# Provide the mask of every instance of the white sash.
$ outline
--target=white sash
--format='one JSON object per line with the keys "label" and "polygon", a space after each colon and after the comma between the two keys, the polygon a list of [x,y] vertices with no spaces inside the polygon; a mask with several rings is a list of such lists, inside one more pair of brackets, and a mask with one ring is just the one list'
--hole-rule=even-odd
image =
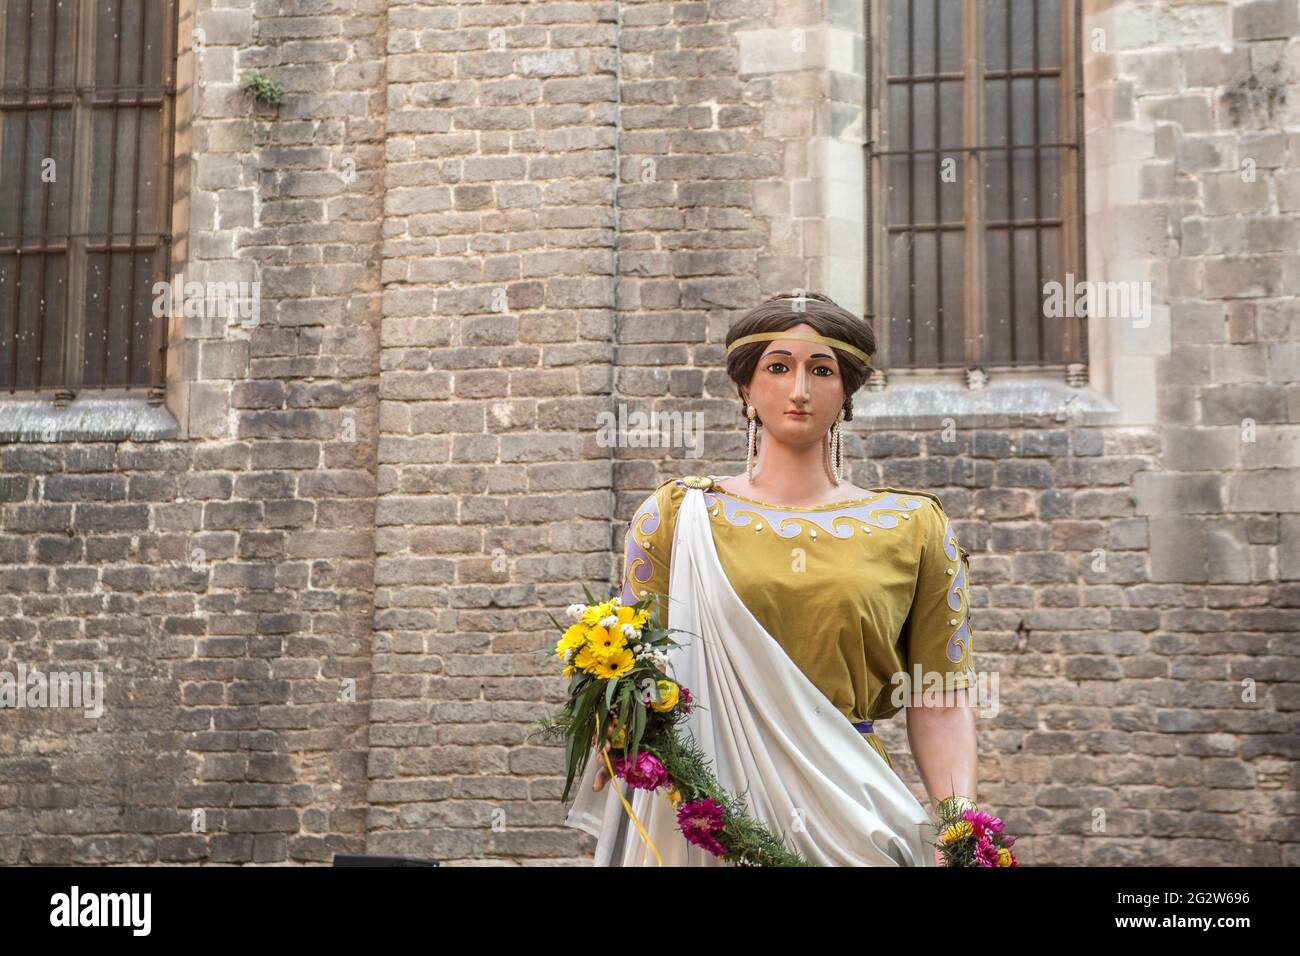
{"label": "white sash", "polygon": [[[670,577],[671,625],[691,633],[672,635],[683,645],[670,651],[668,675],[690,690],[696,706],[683,725],[708,757],[722,788],[743,798],[748,812],[810,862],[827,866],[933,866],[932,829],[925,809],[891,768],[761,626],[735,592],[720,565],[702,490],[689,488],[679,509],[671,555]],[[677,828],[676,811],[663,790],[629,789],[623,780],[608,782],[599,794],[590,790],[601,758],[593,754],[575,788],[576,796],[564,823],[597,836],[595,866],[658,866],[658,862],[628,817],[616,790],[624,792],[667,866],[727,866],[707,851],[686,842]],[[808,613],[816,613],[815,602],[809,601]]]}

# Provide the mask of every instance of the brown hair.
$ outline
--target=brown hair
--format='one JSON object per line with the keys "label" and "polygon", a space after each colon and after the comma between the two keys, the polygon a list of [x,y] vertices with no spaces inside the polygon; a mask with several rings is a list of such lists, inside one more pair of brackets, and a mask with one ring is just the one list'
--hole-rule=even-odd
{"label": "brown hair", "polygon": [[[785,331],[802,324],[810,325],[819,334],[844,341],[871,355],[876,353],[876,339],[870,323],[855,316],[821,293],[782,293],[771,297],[749,311],[730,328],[726,337],[727,345],[740,338],[758,332]],[[752,380],[760,358],[771,342],[761,341],[744,345],[727,355],[727,373],[737,385],[738,392]],[[863,385],[872,368],[857,357],[839,349],[834,349],[845,391],[845,421],[852,420],[852,395]],[[804,298],[803,311],[797,311],[794,302]]]}

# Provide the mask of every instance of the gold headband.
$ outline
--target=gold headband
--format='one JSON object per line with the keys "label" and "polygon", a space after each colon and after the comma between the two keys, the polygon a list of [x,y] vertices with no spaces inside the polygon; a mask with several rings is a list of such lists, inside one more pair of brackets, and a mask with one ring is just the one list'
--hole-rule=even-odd
{"label": "gold headband", "polygon": [[827,345],[844,351],[858,358],[866,364],[870,364],[871,355],[854,346],[837,339],[810,333],[778,331],[756,333],[744,336],[731,343],[726,350],[728,354],[740,346],[755,342],[788,339],[813,342]]}

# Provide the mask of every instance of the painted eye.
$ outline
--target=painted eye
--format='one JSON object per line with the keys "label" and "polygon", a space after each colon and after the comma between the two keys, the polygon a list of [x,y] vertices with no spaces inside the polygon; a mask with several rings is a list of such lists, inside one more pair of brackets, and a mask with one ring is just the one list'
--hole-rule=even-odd
{"label": "painted eye", "polygon": [[815,373],[825,372],[827,374],[819,377],[832,377],[835,373],[834,369],[828,366],[819,366],[814,369]]}
{"label": "painted eye", "polygon": [[779,373],[788,370],[784,363],[780,362],[772,362],[767,367],[767,371],[779,374]]}

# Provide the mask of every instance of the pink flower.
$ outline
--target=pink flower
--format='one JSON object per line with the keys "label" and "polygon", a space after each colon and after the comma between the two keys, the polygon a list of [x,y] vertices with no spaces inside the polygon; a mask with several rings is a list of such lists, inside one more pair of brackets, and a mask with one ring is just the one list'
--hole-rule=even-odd
{"label": "pink flower", "polygon": [[998,867],[998,857],[997,848],[987,834],[983,834],[977,841],[975,856],[980,867]]}
{"label": "pink flower", "polygon": [[678,809],[677,817],[679,826],[684,837],[688,842],[701,847],[720,857],[725,856],[725,849],[714,835],[723,829],[725,818],[725,808],[708,797],[685,804]]}
{"label": "pink flower", "polygon": [[983,836],[986,831],[1001,832],[1003,825],[1002,821],[983,811],[975,811],[968,809],[962,813],[962,818],[970,822],[977,837]]}
{"label": "pink flower", "polygon": [[678,707],[685,714],[689,714],[691,711],[692,696],[688,689],[684,686],[680,686],[680,695]]}
{"label": "pink flower", "polygon": [[643,750],[638,752],[635,762],[629,760],[625,757],[620,757],[613,763],[616,774],[627,782],[630,787],[654,791],[670,781],[667,771],[660,761],[648,751]]}

